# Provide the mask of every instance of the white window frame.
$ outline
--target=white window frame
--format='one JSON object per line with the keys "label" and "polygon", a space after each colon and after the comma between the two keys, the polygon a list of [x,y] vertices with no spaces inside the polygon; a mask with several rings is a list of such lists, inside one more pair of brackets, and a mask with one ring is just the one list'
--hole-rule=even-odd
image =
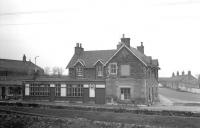
{"label": "white window frame", "polygon": [[61,84],[55,84],[55,96],[59,97],[60,95],[61,97]]}
{"label": "white window frame", "polygon": [[[120,95],[121,95],[121,100],[130,100],[131,97],[131,88],[123,87],[120,88]],[[129,92],[129,93],[125,93],[125,92]],[[125,91],[125,90],[127,90]],[[122,93],[122,92],[124,92]],[[123,90],[123,91],[122,91]],[[125,94],[126,94],[126,95]],[[128,94],[128,95],[127,95]]]}
{"label": "white window frame", "polygon": [[66,85],[66,96],[69,97],[82,97],[83,95],[83,85],[81,84],[76,85],[72,85],[68,84],[70,85]]}
{"label": "white window frame", "polygon": [[42,84],[32,83],[31,85],[30,83],[29,91],[29,95],[32,96],[49,96],[50,94],[50,87],[55,84]]}
{"label": "white window frame", "polygon": [[[98,65],[96,68],[97,72],[97,76],[101,76],[99,77],[103,76],[103,66],[102,65]],[[101,70],[100,71],[100,69],[101,69]]]}
{"label": "white window frame", "polygon": [[76,69],[76,76],[78,77],[82,77],[83,75],[83,67],[81,66],[77,66]]}
{"label": "white window frame", "polygon": [[[117,67],[117,63],[110,63],[109,66],[109,73],[112,75],[116,75],[117,73],[118,68]],[[115,65],[116,67],[115,72],[112,72],[112,65]]]}

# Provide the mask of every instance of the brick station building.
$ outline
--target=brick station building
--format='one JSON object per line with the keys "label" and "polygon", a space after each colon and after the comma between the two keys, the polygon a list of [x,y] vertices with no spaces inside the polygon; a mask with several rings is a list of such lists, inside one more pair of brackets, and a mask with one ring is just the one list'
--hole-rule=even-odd
{"label": "brick station building", "polygon": [[81,44],[77,43],[76,45],[74,54],[67,66],[67,68],[69,71],[69,76],[57,78],[46,77],[37,79],[32,81],[25,81],[25,99],[38,99],[57,100],[74,101],[78,101],[88,103],[89,102],[100,104],[109,103],[107,102],[126,103],[150,104],[156,101],[158,97],[158,72],[159,68],[158,64],[158,60],[144,54],[144,48],[143,43],[136,48],[130,47],[130,39],[123,36],[119,44],[117,44],[117,48],[112,50],[99,50],[85,51]]}

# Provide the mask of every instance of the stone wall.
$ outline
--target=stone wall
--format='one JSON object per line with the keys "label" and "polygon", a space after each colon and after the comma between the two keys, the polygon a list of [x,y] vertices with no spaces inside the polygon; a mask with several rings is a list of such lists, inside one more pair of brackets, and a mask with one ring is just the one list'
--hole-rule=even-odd
{"label": "stone wall", "polygon": [[107,78],[109,79],[106,79],[106,97],[109,98],[113,98],[115,102],[117,102],[121,100],[121,88],[130,88],[130,103],[133,102],[131,103],[145,104],[145,86],[145,80],[143,79],[126,78],[119,78],[115,79],[111,78]]}

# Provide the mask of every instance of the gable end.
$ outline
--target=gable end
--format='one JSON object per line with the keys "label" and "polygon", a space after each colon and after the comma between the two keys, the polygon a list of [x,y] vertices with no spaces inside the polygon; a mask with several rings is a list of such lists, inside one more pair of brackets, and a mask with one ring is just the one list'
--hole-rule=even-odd
{"label": "gable end", "polygon": [[138,61],[141,61],[147,68],[147,64],[140,58],[129,48],[125,45],[123,44],[113,56],[109,58],[109,60],[104,64],[107,65],[112,59],[112,58],[116,56],[118,52],[119,53],[124,47],[129,51],[138,59],[140,60]]}

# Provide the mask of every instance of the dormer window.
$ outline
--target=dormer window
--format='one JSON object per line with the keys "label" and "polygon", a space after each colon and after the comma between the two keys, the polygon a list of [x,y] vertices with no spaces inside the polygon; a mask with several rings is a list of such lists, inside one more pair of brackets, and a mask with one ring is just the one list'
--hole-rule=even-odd
{"label": "dormer window", "polygon": [[79,59],[78,59],[74,65],[77,78],[78,77],[83,77],[83,74],[85,63],[83,60]]}
{"label": "dormer window", "polygon": [[97,66],[96,65],[97,72],[97,76],[103,76],[103,66],[101,65]]}
{"label": "dormer window", "polygon": [[115,75],[117,74],[117,63],[110,63],[110,74]]}
{"label": "dormer window", "polygon": [[81,77],[83,76],[83,67],[81,66],[77,66],[76,69],[76,76]]}

